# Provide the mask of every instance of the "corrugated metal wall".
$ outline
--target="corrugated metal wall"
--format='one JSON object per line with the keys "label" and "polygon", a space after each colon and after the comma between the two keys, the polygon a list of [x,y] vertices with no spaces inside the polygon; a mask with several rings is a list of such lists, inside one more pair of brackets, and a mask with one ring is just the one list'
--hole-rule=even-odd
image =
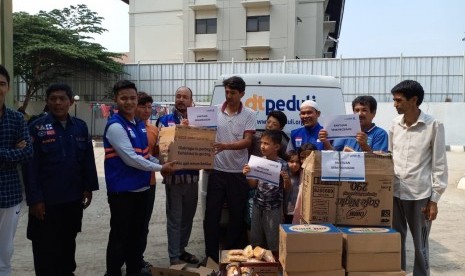
{"label": "corrugated metal wall", "polygon": [[[464,102],[465,74],[464,70],[465,56],[400,57],[383,58],[333,59],[261,61],[241,61],[202,63],[148,64],[131,64],[125,65],[124,69],[127,74],[121,77],[135,82],[141,91],[145,91],[152,95],[157,102],[172,102],[175,89],[183,84],[192,88],[197,102],[206,102],[210,100],[213,83],[221,74],[255,73],[286,73],[328,75],[340,79],[345,101],[351,101],[355,96],[367,94],[373,95],[379,102],[391,101],[390,89],[401,80],[412,79],[419,81],[425,89],[425,101],[438,102],[446,101],[446,97],[454,102]],[[102,100],[108,93],[115,79],[102,79],[94,81],[83,77],[67,81],[79,95],[83,95],[86,100],[93,101]],[[23,101],[25,85],[18,85],[17,99]]]}

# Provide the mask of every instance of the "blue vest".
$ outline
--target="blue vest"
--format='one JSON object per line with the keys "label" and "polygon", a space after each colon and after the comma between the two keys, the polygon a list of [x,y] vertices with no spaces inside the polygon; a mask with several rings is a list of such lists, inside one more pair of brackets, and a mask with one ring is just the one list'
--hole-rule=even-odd
{"label": "blue vest", "polygon": [[142,156],[147,159],[149,158],[149,153],[147,136],[144,121],[136,121],[136,126],[118,114],[114,114],[108,121],[105,130],[103,138],[105,153],[105,159],[104,164],[106,185],[109,192],[120,192],[136,190],[144,187],[148,187],[150,183],[151,171],[143,171],[126,165],[106,138],[107,129],[111,124],[116,123],[121,124],[126,131],[132,145],[137,155]]}

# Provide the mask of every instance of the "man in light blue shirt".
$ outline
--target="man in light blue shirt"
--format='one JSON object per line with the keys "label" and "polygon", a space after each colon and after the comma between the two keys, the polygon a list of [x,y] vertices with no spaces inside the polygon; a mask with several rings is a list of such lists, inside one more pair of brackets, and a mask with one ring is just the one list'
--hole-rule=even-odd
{"label": "man in light blue shirt", "polygon": [[327,138],[327,131],[323,129],[319,131],[319,138],[324,144],[324,150],[350,151],[363,152],[381,151],[388,152],[388,135],[386,131],[379,127],[378,127],[372,122],[376,114],[377,106],[377,102],[375,98],[371,96],[360,96],[352,101],[353,112],[359,115],[360,123],[362,131],[358,132],[355,138],[339,139],[335,139],[332,145]]}

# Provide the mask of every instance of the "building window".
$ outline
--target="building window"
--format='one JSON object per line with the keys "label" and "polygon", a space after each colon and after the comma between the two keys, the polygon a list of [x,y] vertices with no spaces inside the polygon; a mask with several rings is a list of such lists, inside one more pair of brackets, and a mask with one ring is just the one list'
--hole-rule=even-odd
{"label": "building window", "polygon": [[270,29],[270,17],[271,16],[268,15],[264,16],[251,16],[247,17],[247,32],[256,32],[269,31]]}
{"label": "building window", "polygon": [[196,34],[216,34],[217,32],[217,19],[215,18],[211,18],[207,19],[196,19],[196,30],[195,28]]}

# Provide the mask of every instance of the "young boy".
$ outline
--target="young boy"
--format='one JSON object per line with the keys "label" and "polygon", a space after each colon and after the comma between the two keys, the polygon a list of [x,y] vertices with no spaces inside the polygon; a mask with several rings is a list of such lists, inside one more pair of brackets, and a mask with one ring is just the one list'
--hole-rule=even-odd
{"label": "young boy", "polygon": [[[249,186],[258,187],[254,199],[252,211],[251,236],[251,244],[254,246],[260,246],[270,250],[274,253],[278,253],[279,233],[279,225],[282,221],[283,216],[282,212],[283,192],[290,187],[289,168],[287,162],[278,156],[279,151],[281,147],[281,141],[282,137],[280,130],[267,130],[262,134],[261,141],[261,151],[264,158],[281,163],[281,176],[279,186],[259,180],[253,179],[248,179]],[[243,169],[244,176],[250,172],[250,167],[246,164]]]}

